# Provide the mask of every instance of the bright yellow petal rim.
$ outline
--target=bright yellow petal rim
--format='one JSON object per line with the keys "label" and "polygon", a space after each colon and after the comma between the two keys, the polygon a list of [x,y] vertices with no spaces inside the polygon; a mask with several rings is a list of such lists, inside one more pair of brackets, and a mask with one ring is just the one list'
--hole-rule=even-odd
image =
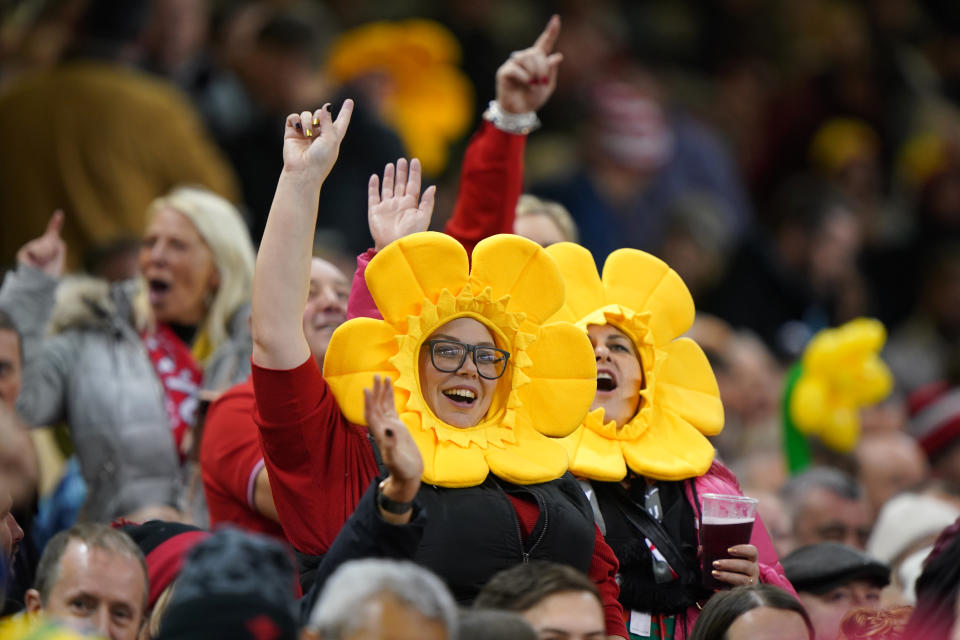
{"label": "bright yellow petal rim", "polygon": [[626,334],[637,348],[645,378],[638,412],[633,419],[619,429],[614,421],[605,421],[603,408],[590,411],[577,431],[561,440],[568,452],[570,471],[580,476],[603,481],[620,481],[626,476],[627,470],[656,480],[679,480],[701,475],[709,469],[716,452],[705,436],[718,434],[723,428],[723,411],[716,379],[703,351],[691,340],[679,337],[691,326],[695,312],[691,295],[678,275],[658,258],[638,250],[622,249],[609,254],[600,278],[592,256],[586,249],[570,243],[559,243],[546,249],[557,263],[566,283],[566,302],[556,318],[571,321],[585,333],[589,325],[612,325]]}
{"label": "bright yellow petal rim", "polygon": [[[559,478],[568,469],[564,446],[546,436],[566,436],[579,425],[594,398],[596,379],[595,359],[584,333],[567,322],[543,323],[563,304],[563,281],[554,263],[538,245],[520,237],[508,235],[490,237],[476,246],[471,269],[464,248],[448,236],[427,231],[395,241],[373,258],[366,271],[367,284],[384,320],[361,318],[348,321],[334,332],[325,357],[324,376],[348,420],[363,425],[363,389],[370,386],[375,375],[393,378],[398,411],[424,457],[424,481],[439,486],[458,487],[479,485],[491,470],[498,476],[521,485]],[[507,371],[499,381],[488,414],[480,424],[469,428],[457,428],[438,419],[429,408],[420,389],[418,363],[421,346],[437,328],[458,317],[472,317],[490,329],[498,346],[511,353]]]}
{"label": "bright yellow petal rim", "polygon": [[802,373],[796,382],[788,404],[791,416],[798,429],[804,434],[819,436],[822,441],[837,452],[849,452],[855,447],[860,435],[859,409],[883,400],[891,392],[893,384],[892,374],[879,355],[886,338],[885,326],[875,319],[857,318],[837,328],[824,329],[816,334],[805,349],[802,360]]}

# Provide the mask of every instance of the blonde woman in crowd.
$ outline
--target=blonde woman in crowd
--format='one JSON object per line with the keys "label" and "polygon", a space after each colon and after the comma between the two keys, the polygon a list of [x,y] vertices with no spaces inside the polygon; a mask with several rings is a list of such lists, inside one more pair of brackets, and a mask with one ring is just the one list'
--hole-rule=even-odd
{"label": "blonde woman in crowd", "polygon": [[[221,389],[249,374],[250,339],[248,317],[255,252],[239,211],[223,198],[201,188],[180,186],[151,204],[139,259],[140,278],[112,285],[89,277],[71,277],[59,283],[66,249],[59,236],[63,214],[56,214],[44,235],[25,245],[18,255],[18,269],[8,275],[0,295],[0,306],[10,311],[25,337],[25,373],[17,410],[34,426],[66,423],[69,427],[87,489],[81,520],[108,521],[119,516],[176,519],[182,505],[181,477],[182,445],[193,427],[200,389]],[[40,339],[49,317],[49,335]]]}

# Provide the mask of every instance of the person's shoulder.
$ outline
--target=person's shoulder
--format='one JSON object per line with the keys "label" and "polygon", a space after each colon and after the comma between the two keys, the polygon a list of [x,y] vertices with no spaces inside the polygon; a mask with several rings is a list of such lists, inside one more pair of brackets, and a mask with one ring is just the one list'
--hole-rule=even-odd
{"label": "person's shoulder", "polygon": [[697,478],[698,491],[705,492],[734,493],[739,494],[741,491],[738,480],[734,472],[715,459],[706,473]]}

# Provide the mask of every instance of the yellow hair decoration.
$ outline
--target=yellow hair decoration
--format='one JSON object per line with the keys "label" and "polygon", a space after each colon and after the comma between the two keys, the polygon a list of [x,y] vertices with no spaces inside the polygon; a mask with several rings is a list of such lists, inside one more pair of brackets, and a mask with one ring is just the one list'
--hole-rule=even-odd
{"label": "yellow hair decoration", "polygon": [[879,321],[867,318],[857,318],[837,328],[822,330],[813,337],[803,354],[801,373],[794,386],[789,401],[790,416],[798,429],[806,435],[816,435],[829,447],[842,453],[852,450],[859,439],[860,427],[858,412],[860,408],[880,401],[890,393],[893,383],[891,373],[879,356],[886,338],[885,328]]}
{"label": "yellow hair decoration", "polygon": [[566,303],[554,319],[572,321],[585,333],[589,325],[612,325],[626,334],[637,348],[645,378],[639,410],[632,420],[618,428],[614,421],[605,422],[602,408],[590,412],[579,429],[562,440],[570,457],[570,471],[580,476],[603,481],[620,481],[628,470],[656,480],[678,480],[702,475],[710,468],[715,450],[705,436],[718,434],[723,428],[723,411],[716,379],[703,351],[693,340],[679,337],[692,325],[695,311],[692,297],[679,275],[658,258],[636,249],[620,249],[608,255],[601,279],[590,251],[571,243],[557,243],[546,250],[555,259],[566,282]]}
{"label": "yellow hair decoration", "polygon": [[[519,485],[543,482],[560,477],[567,469],[567,455],[562,445],[546,436],[562,437],[572,432],[583,419],[595,395],[596,369],[592,349],[583,332],[567,322],[544,323],[563,305],[564,284],[555,264],[537,244],[518,236],[500,235],[485,239],[475,247],[471,269],[465,249],[455,240],[443,234],[428,232],[408,236],[389,245],[369,262],[365,279],[384,320],[356,317],[334,331],[324,362],[324,375],[348,420],[363,425],[363,388],[371,386],[374,375],[393,378],[398,412],[424,456],[424,482],[449,487],[473,486],[482,483],[489,472]],[[439,326],[459,317],[472,317],[489,328],[498,346],[512,353],[506,373],[499,379],[487,417],[476,426],[459,429],[435,417],[421,394],[418,365],[421,346]]]}

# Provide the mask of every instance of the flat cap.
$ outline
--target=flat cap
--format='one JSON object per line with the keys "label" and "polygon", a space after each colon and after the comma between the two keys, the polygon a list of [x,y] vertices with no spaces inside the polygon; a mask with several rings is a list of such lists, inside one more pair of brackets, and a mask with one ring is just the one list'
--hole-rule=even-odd
{"label": "flat cap", "polygon": [[781,560],[786,576],[798,592],[802,591],[818,594],[824,593],[855,580],[866,580],[882,587],[888,584],[890,572],[888,567],[864,552],[842,544],[831,542],[825,542],[806,546],[795,550]]}

